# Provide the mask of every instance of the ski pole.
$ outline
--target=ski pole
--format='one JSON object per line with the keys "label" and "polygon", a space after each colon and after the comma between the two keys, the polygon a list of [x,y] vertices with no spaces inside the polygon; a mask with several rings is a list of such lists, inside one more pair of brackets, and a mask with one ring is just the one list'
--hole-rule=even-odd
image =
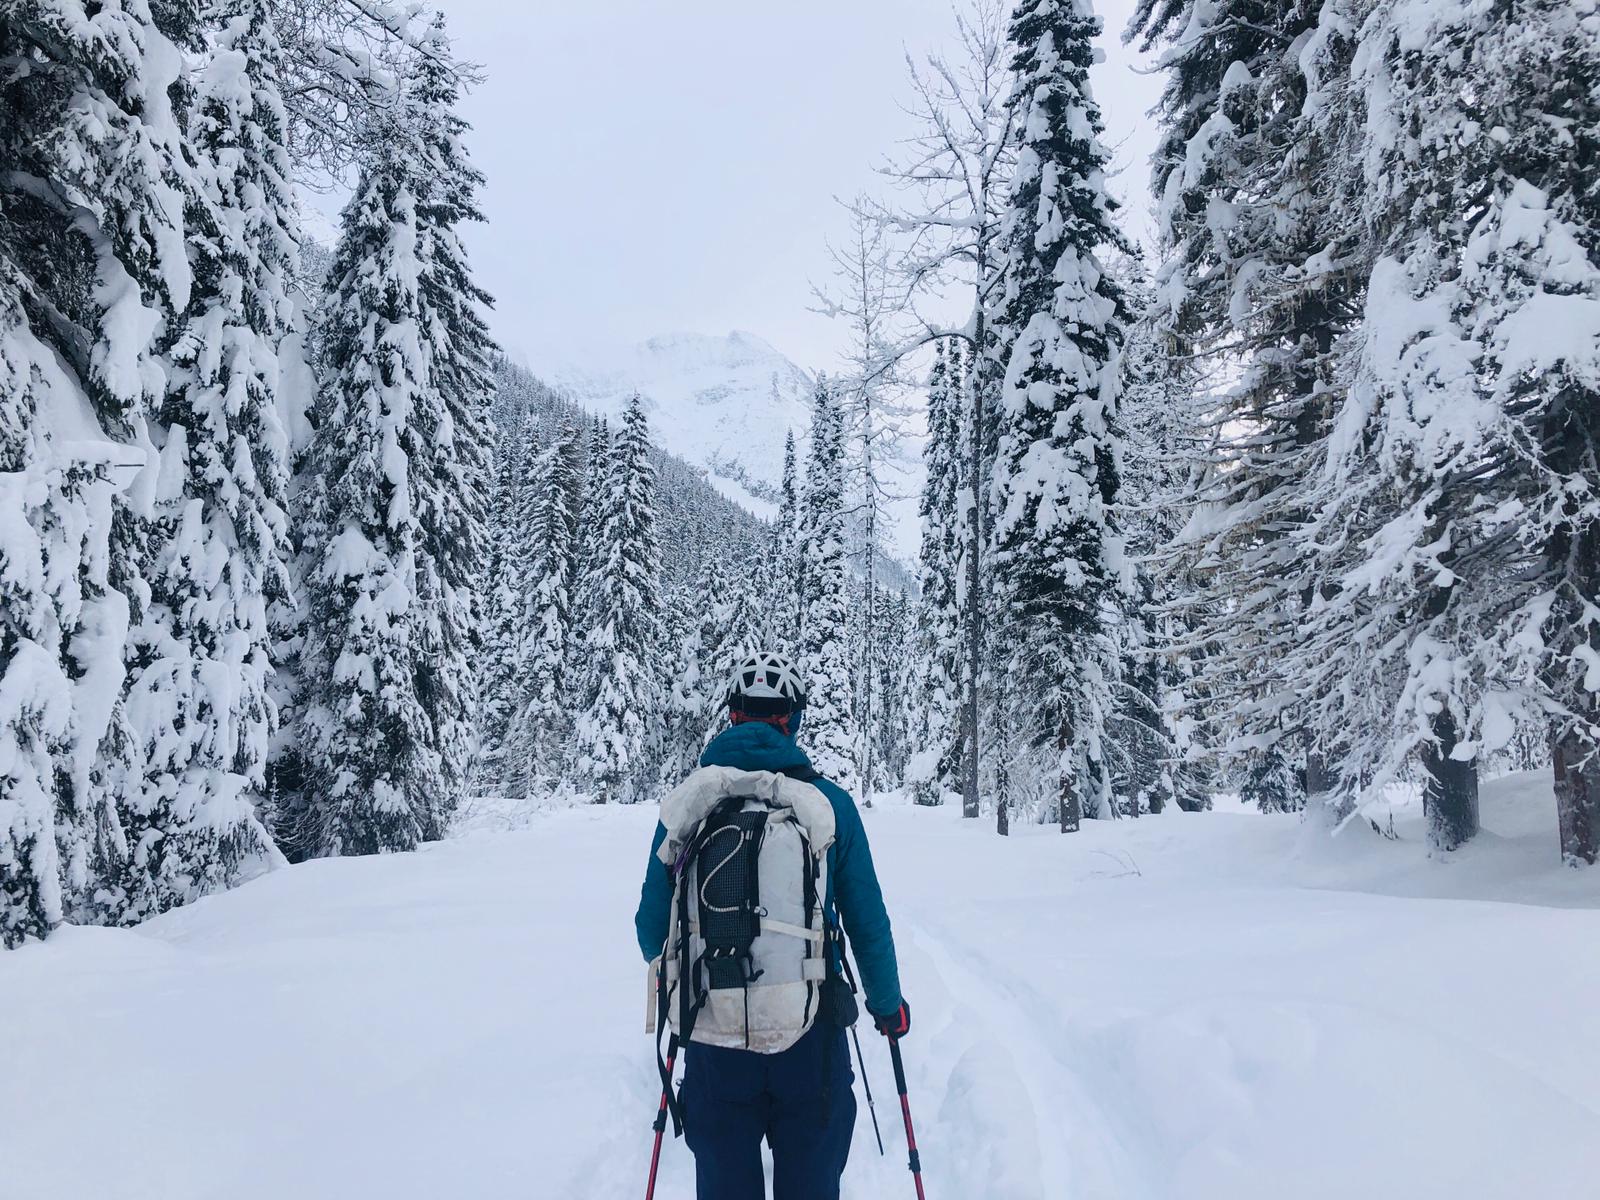
{"label": "ski pole", "polygon": [[[882,1157],[885,1153],[878,1122],[857,1029],[853,1023],[850,1027],[858,1062],[860,1066],[863,1086],[879,1150]],[[843,931],[834,927],[829,922],[829,928],[836,940],[840,965],[853,997],[858,991],[854,972],[851,967]]]}
{"label": "ski pole", "polygon": [[854,1042],[857,1060],[861,1070],[862,1081],[878,1147],[882,1157],[885,1153],[871,1090],[865,1066],[857,1029],[852,1024],[851,1029],[851,1035]]}
{"label": "ski pole", "polygon": [[654,1140],[645,1200],[653,1200],[656,1184],[659,1160],[668,1116],[670,1083],[678,1047],[677,1038],[674,1034],[670,1040],[668,1054],[666,1060],[666,1083],[664,1084],[657,1115],[653,1124]]}
{"label": "ski pole", "polygon": [[909,1104],[905,1074],[898,1038],[890,1037],[889,1041],[897,1088],[900,1099],[909,1153],[909,1168],[913,1175],[918,1200],[925,1200],[921,1174],[920,1154],[917,1147]]}

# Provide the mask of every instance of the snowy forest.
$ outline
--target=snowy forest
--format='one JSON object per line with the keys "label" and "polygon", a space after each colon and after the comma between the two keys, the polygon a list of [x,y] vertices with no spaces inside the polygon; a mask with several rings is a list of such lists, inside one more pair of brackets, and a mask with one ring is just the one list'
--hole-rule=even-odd
{"label": "snowy forest", "polygon": [[[866,1200],[928,1194],[939,1200],[1499,1200],[1600,1195],[1600,162],[1600,0],[693,0],[0,0],[0,1200],[608,1199],[704,1196],[717,1152],[750,1176],[845,1146],[832,1178],[773,1193]],[[766,1130],[723,1112],[714,1139],[664,1137],[692,1103],[755,1112]],[[715,1095],[763,1052],[758,1099]]]}
{"label": "snowy forest", "polygon": [[[818,768],[862,799],[896,791],[1008,828],[1207,808],[1218,792],[1338,825],[1397,781],[1421,786],[1436,853],[1475,837],[1480,771],[1513,767],[1551,772],[1563,856],[1576,866],[1600,855],[1600,13],[1586,0],[1142,1],[1121,37],[1156,55],[1165,79],[1152,181],[1159,236],[1141,243],[1108,188],[1102,114],[1087,80],[1106,31],[1085,0],[983,0],[957,12],[950,50],[911,67],[913,136],[887,152],[817,295],[851,350],[817,378],[808,425],[788,433],[775,520],[749,514],[655,444],[642,396],[616,422],[595,416],[499,352],[463,240],[483,186],[458,101],[482,70],[455,53],[443,15],[381,0],[12,0],[0,8],[0,923],[7,946],[71,924],[131,924],[295,860],[407,850],[444,836],[470,796],[566,795],[597,803],[653,801],[688,770],[721,719],[724,681],[737,654],[764,645],[794,654],[808,671],[807,741]],[[920,554],[904,564],[885,547],[884,506],[920,453]],[[305,234],[297,189],[315,177],[348,189],[335,246]]]}

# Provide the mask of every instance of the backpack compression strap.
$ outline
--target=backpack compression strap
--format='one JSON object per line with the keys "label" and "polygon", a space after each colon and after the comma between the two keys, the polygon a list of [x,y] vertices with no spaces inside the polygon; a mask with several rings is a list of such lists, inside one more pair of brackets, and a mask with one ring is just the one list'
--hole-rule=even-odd
{"label": "backpack compression strap", "polygon": [[[687,880],[690,867],[707,837],[704,824],[685,849],[673,871],[677,914],[677,946],[663,949],[658,999],[658,1030],[668,1025],[669,998],[665,978],[666,949],[672,949],[679,957],[678,985],[679,1019],[677,1041],[685,1047],[689,1044],[697,1016],[704,999],[700,987],[701,963],[692,961]],[[658,1066],[673,1123],[675,1138],[684,1135],[681,1103],[658,1044]],[[724,810],[731,801],[719,807],[718,811]]]}

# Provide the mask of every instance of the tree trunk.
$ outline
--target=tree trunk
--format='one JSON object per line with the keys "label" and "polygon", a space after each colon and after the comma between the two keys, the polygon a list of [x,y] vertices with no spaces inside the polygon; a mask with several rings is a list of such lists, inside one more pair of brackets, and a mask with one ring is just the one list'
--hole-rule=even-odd
{"label": "tree trunk", "polygon": [[1326,759],[1315,749],[1307,751],[1305,787],[1307,797],[1320,796],[1333,789],[1333,777],[1327,766]]}
{"label": "tree trunk", "polygon": [[1073,738],[1070,720],[1063,718],[1058,733],[1058,759],[1059,793],[1058,800],[1060,833],[1078,832],[1081,828],[1082,812],[1081,796],[1075,785],[1070,752]]}
{"label": "tree trunk", "polygon": [[[1478,770],[1476,760],[1460,761],[1451,758],[1460,741],[1460,731],[1453,716],[1446,708],[1432,719],[1433,741],[1423,747],[1421,758],[1427,777],[1423,795],[1424,807],[1430,845],[1436,851],[1453,851],[1476,835],[1479,830]],[[1424,606],[1424,617],[1431,622],[1445,615],[1454,596],[1453,584],[1433,588]],[[1455,563],[1454,550],[1448,550],[1439,556],[1441,565],[1447,568]],[[1433,531],[1435,537],[1442,537],[1445,529],[1437,525]]]}
{"label": "tree trunk", "polygon": [[986,268],[980,257],[978,268],[980,291],[974,321],[974,350],[967,382],[972,392],[972,421],[970,455],[971,503],[967,573],[967,640],[968,674],[964,721],[967,750],[963,783],[963,818],[979,817],[980,711],[979,691],[981,684],[984,637],[984,606],[980,563],[984,542],[985,510],[983,480],[985,361],[984,342],[987,332],[981,288]]}
{"label": "tree trunk", "polygon": [[[1552,762],[1562,858],[1568,865],[1595,864],[1600,857],[1600,746],[1588,735],[1598,714],[1590,692],[1577,685],[1562,662],[1586,648],[1591,655],[1600,650],[1600,633],[1588,614],[1600,587],[1600,522],[1583,517],[1576,498],[1568,499],[1567,517],[1554,528],[1544,553],[1560,582],[1551,615],[1562,652],[1550,666],[1547,684],[1556,700],[1578,712],[1579,719],[1568,719],[1552,730]],[[1545,439],[1551,467],[1562,475],[1578,475],[1593,469],[1593,449],[1600,424],[1596,399],[1591,391],[1576,394],[1570,404],[1558,405]]]}
{"label": "tree trunk", "polygon": [[1080,797],[1074,785],[1071,770],[1062,765],[1059,774],[1059,790],[1058,807],[1060,819],[1059,830],[1062,834],[1080,831],[1082,815]]}
{"label": "tree trunk", "polygon": [[1337,822],[1348,816],[1354,806],[1353,797],[1342,791],[1338,777],[1330,768],[1324,756],[1315,748],[1307,748],[1305,779],[1306,804],[1308,809],[1320,810],[1331,820]]}
{"label": "tree trunk", "polygon": [[1557,726],[1552,739],[1552,757],[1560,843],[1563,860],[1572,867],[1600,862],[1600,763],[1595,757],[1600,750],[1579,728]]}
{"label": "tree trunk", "polygon": [[1479,832],[1479,796],[1477,764],[1475,760],[1456,760],[1450,756],[1459,743],[1459,731],[1453,717],[1446,711],[1433,718],[1434,741],[1423,747],[1421,758],[1427,774],[1424,797],[1429,843],[1434,850],[1451,851],[1460,847]]}
{"label": "tree trunk", "polygon": [[1010,780],[1009,775],[1010,757],[1014,741],[1011,735],[1010,711],[1007,705],[1007,695],[1002,691],[998,691],[993,698],[994,718],[997,728],[994,780],[994,787],[997,807],[996,832],[1003,836],[1009,834],[1010,818]]}

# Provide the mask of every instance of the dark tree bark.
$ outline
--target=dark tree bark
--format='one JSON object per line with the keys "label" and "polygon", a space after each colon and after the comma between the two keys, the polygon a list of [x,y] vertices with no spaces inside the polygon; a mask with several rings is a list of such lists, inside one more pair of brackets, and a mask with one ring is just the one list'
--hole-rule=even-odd
{"label": "dark tree bark", "polygon": [[1595,759],[1600,749],[1584,737],[1581,730],[1571,727],[1559,727],[1552,739],[1552,752],[1559,835],[1563,859],[1570,865],[1595,864],[1600,858],[1600,763]]}
{"label": "dark tree bark", "polygon": [[1068,754],[1073,745],[1073,731],[1070,719],[1062,718],[1057,740],[1059,783],[1058,812],[1060,833],[1078,832],[1081,828],[1082,812],[1081,796],[1075,786],[1072,769],[1068,764]]}
{"label": "dark tree bark", "polygon": [[1429,842],[1434,850],[1454,851],[1479,832],[1479,780],[1476,760],[1458,760],[1451,757],[1460,740],[1456,721],[1447,711],[1433,719],[1434,740],[1423,748],[1422,761],[1427,774],[1424,797]]}
{"label": "dark tree bark", "polygon": [[[972,394],[972,422],[969,469],[971,510],[967,570],[967,651],[968,665],[963,723],[966,748],[963,778],[963,818],[979,817],[980,707],[984,637],[984,597],[982,585],[981,559],[985,538],[985,491],[984,450],[986,417],[984,400],[989,374],[986,348],[987,324],[981,301],[974,318],[973,354],[968,383]],[[981,253],[977,265],[980,281],[989,269]]]}
{"label": "dark tree bark", "polygon": [[[1551,613],[1552,633],[1564,651],[1550,667],[1549,691],[1579,711],[1557,725],[1552,734],[1552,761],[1562,857],[1570,865],[1593,864],[1600,860],[1600,747],[1592,735],[1600,717],[1600,708],[1572,675],[1569,661],[1584,643],[1591,652],[1600,652],[1600,629],[1589,615],[1600,593],[1600,523],[1588,516],[1577,497],[1570,497],[1563,520],[1554,528],[1545,552],[1556,583],[1556,600]],[[1546,423],[1545,442],[1550,467],[1561,475],[1593,478],[1598,468],[1594,448],[1600,440],[1600,394],[1573,388],[1553,406]]]}

